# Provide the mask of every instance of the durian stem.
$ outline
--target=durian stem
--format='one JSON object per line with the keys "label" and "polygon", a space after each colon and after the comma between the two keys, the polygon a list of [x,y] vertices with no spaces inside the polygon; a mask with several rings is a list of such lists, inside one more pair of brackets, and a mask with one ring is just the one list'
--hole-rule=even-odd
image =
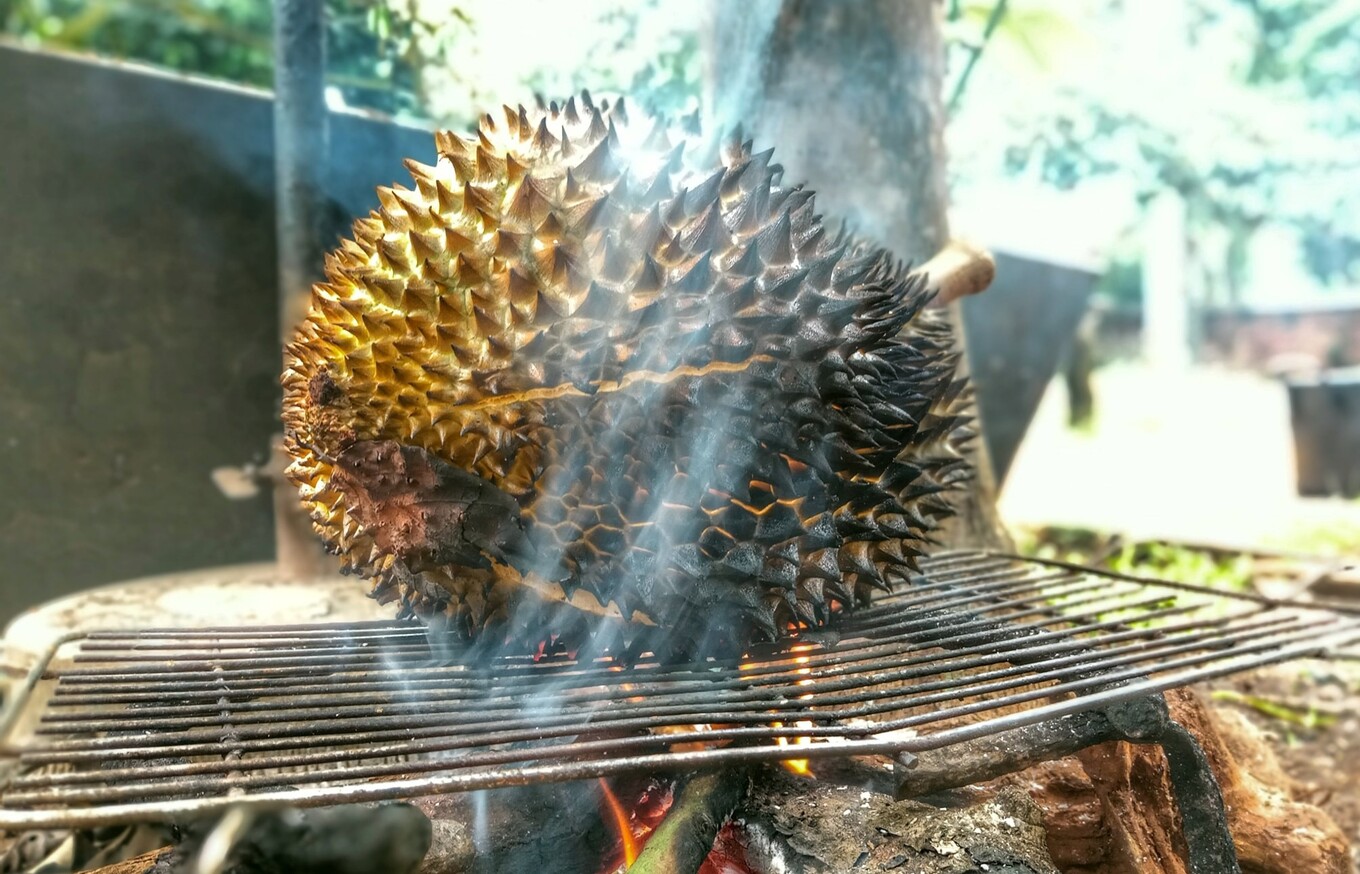
{"label": "durian stem", "polygon": [[750,776],[748,769],[740,767],[722,771],[703,773],[693,777],[679,789],[675,802],[634,863],[628,870],[630,874],[690,874],[697,871],[711,851],[718,832],[749,790]]}
{"label": "durian stem", "polygon": [[996,267],[994,258],[990,253],[965,241],[955,239],[950,242],[920,268],[927,275],[929,287],[936,292],[935,304],[947,305],[963,297],[980,293],[989,287],[994,278]]}

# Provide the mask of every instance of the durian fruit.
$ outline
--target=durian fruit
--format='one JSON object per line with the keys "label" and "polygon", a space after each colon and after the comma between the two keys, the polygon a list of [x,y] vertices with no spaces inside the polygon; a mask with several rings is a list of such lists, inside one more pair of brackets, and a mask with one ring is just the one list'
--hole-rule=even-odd
{"label": "durian fruit", "polygon": [[407,162],[415,187],[379,188],[380,204],[326,260],[326,280],[314,287],[309,314],[286,351],[284,415],[292,478],[317,530],[350,571],[374,580],[373,595],[467,637],[501,647],[565,646],[655,652],[667,658],[739,653],[753,643],[820,628],[908,577],[969,467],[959,448],[967,438],[969,391],[959,375],[947,322],[927,305],[926,279],[879,250],[824,227],[808,189],[784,186],[770,153],[734,139],[714,158],[661,123],[629,118],[623,101],[596,104],[585,93],[564,103],[483,116],[475,137],[439,133],[435,166]]}

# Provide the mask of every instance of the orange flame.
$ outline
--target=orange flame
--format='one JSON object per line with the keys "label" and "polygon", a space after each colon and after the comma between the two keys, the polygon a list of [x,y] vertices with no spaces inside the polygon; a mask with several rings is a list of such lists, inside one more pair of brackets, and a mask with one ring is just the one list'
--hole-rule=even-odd
{"label": "orange flame", "polygon": [[[786,768],[797,775],[808,776],[812,773],[808,759],[788,759],[780,763]],[[811,669],[806,667],[811,659],[805,655],[799,655],[794,660],[795,664],[802,666],[797,669],[797,674],[805,676],[810,675]],[[811,644],[798,644],[791,647],[791,651],[796,653],[800,652],[805,653],[813,648]],[[793,739],[793,744],[800,745],[807,745],[811,743],[811,737],[801,736]],[[812,728],[812,722],[804,720],[798,720],[794,726],[801,728]],[[789,739],[780,736],[776,742],[781,746],[790,746]],[[797,685],[811,685],[813,681],[809,679],[797,680]],[[808,699],[812,695],[804,695],[801,699]],[[782,723],[774,723],[775,727],[782,727]]]}
{"label": "orange flame", "polygon": [[[788,759],[780,761],[781,765],[793,773],[804,776],[808,776],[812,774],[809,761],[805,759]],[[780,736],[775,739],[777,744],[782,747],[791,746],[788,737]],[[805,745],[811,742],[809,737],[799,737],[794,739],[793,743],[799,745]],[[805,721],[797,721],[796,727],[810,727],[812,723]],[[783,728],[783,722],[772,722],[772,728]]]}
{"label": "orange flame", "polygon": [[605,801],[609,808],[621,841],[624,857],[625,869],[632,866],[638,854],[630,819],[617,798],[604,778],[599,778],[599,783],[601,787]]}

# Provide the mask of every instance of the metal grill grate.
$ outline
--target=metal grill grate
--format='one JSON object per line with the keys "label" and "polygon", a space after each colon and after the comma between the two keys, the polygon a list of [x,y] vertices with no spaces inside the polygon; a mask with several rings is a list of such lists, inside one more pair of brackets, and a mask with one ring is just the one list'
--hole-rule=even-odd
{"label": "metal grill grate", "polygon": [[753,652],[744,662],[675,666],[503,658],[489,664],[435,663],[424,630],[407,622],[91,633],[59,644],[6,717],[3,745],[6,773],[0,793],[0,827],[14,829],[158,820],[210,810],[246,797],[308,805],[379,799],[732,762],[928,750],[1180,685],[1291,658],[1329,655],[1360,641],[1360,617],[1318,608],[1130,579],[984,553],[950,553],[924,561],[922,578],[842,622],[838,637]]}

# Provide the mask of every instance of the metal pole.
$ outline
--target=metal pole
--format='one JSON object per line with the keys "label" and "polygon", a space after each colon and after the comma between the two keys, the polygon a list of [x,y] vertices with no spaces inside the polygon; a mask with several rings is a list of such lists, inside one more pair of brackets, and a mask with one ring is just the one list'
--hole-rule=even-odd
{"label": "metal pole", "polygon": [[327,161],[328,123],[324,89],[325,43],[323,0],[275,0],[274,40],[275,72],[275,139],[280,338],[286,343],[304,312],[311,284],[319,276],[323,253],[320,237],[324,169]]}
{"label": "metal pole", "polygon": [[[278,315],[281,343],[287,343],[306,310],[311,285],[319,276],[324,253],[321,235],[324,175],[328,156],[328,116],[325,98],[325,51],[324,0],[274,0],[274,40],[275,82],[274,127],[276,183],[276,232],[278,255]],[[285,459],[281,439],[275,439],[273,448],[274,507],[277,560],[284,575],[300,578],[319,575],[323,566],[321,551],[293,491],[282,475]]]}

